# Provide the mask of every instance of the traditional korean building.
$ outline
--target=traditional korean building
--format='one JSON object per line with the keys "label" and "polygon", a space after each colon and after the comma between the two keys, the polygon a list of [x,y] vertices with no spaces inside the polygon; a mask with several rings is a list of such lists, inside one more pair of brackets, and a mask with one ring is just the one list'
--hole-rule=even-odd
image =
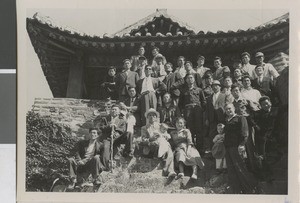
{"label": "traditional korean building", "polygon": [[269,22],[256,27],[245,30],[230,31],[206,32],[201,31],[196,34],[195,30],[185,23],[181,22],[174,17],[169,15],[166,10],[157,10],[156,12],[110,36],[106,35],[101,37],[97,36],[91,36],[57,25],[48,18],[37,14],[27,20],[27,30],[35,51],[40,59],[41,67],[52,92],[54,97],[71,98],[101,99],[100,85],[107,73],[107,67],[111,66],[115,66],[121,69],[123,60],[137,54],[137,50],[141,45],[145,47],[147,60],[152,60],[151,51],[150,51],[153,46],[159,47],[162,54],[166,57],[168,61],[176,65],[177,57],[181,55],[186,57],[196,65],[196,58],[200,53],[206,57],[206,66],[213,67],[213,56],[221,56],[224,65],[231,66],[234,59],[239,58],[242,52],[247,51],[253,54],[258,51],[262,51],[265,55],[265,61],[273,60],[275,64],[278,63],[278,57],[289,55],[289,14],[284,15]]}

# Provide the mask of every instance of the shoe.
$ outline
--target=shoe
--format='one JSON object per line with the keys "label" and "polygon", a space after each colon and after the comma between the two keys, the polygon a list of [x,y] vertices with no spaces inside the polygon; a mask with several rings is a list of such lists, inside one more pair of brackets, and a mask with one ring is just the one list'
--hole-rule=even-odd
{"label": "shoe", "polygon": [[77,181],[77,179],[75,178],[71,178],[71,182],[72,180],[71,184],[69,184],[67,188],[70,189],[74,189],[76,185]]}
{"label": "shoe", "polygon": [[168,178],[171,178],[176,177],[176,173],[175,172],[171,172],[168,174]]}
{"label": "shoe", "polygon": [[162,170],[162,175],[163,177],[167,177],[168,176],[168,172],[164,170]]}
{"label": "shoe", "polygon": [[93,182],[94,183],[92,184],[96,186],[101,185],[101,181],[97,179]]}
{"label": "shoe", "polygon": [[216,174],[218,175],[222,174],[223,170],[222,172],[222,169],[216,169]]}
{"label": "shoe", "polygon": [[191,179],[196,180],[197,180],[197,175],[195,174],[194,173],[191,177]]}
{"label": "shoe", "polygon": [[177,177],[178,179],[183,177],[184,175],[184,173],[178,173]]}

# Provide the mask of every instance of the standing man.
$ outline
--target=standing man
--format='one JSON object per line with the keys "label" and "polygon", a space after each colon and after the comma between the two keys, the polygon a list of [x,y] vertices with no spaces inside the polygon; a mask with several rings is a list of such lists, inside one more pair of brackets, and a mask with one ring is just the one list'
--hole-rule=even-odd
{"label": "standing man", "polygon": [[256,66],[255,69],[255,73],[256,71],[257,78],[254,79],[253,84],[253,88],[258,90],[261,94],[261,95],[270,97],[273,102],[274,97],[273,99],[272,91],[274,87],[273,80],[270,79],[272,78],[266,77],[264,75],[264,70],[262,66]]}
{"label": "standing man", "polygon": [[146,65],[147,65],[147,60],[144,56],[140,56],[139,59],[139,63],[138,67],[136,71],[138,73],[139,77],[139,79],[143,79],[145,76],[144,70]]}
{"label": "standing man", "polygon": [[213,74],[213,79],[215,80],[219,80],[223,77],[224,67],[222,67],[222,62],[221,57],[216,56],[214,59],[214,66],[216,69],[214,73]]}
{"label": "standing man", "polygon": [[181,110],[184,110],[184,115],[185,119],[187,122],[187,126],[190,130],[192,134],[193,141],[198,150],[199,151],[203,151],[203,136],[202,132],[203,128],[203,113],[206,107],[206,100],[204,95],[203,90],[195,85],[195,79],[193,74],[189,74],[185,76],[186,85],[182,88],[182,93],[179,100],[179,105]]}
{"label": "standing man", "polygon": [[268,182],[273,180],[271,167],[268,162],[268,158],[267,153],[271,151],[278,151],[277,144],[279,144],[275,142],[278,138],[277,134],[278,130],[277,126],[281,126],[278,123],[278,108],[272,106],[270,98],[266,96],[264,96],[259,99],[260,106],[261,104],[261,109],[257,113],[255,117],[257,133],[255,135],[255,142],[256,150],[259,156],[262,161],[261,178]]}
{"label": "standing man", "polygon": [[173,65],[170,63],[166,63],[165,68],[166,74],[167,74],[164,80],[163,81],[164,84],[166,84],[166,91],[171,94],[171,98],[172,98],[175,104],[178,104],[178,102],[180,94],[179,86],[183,84],[185,82],[179,73],[180,72],[172,72],[173,70]]}
{"label": "standing man", "polygon": [[166,58],[161,54],[160,54],[159,49],[158,47],[153,47],[152,51],[153,59],[151,65],[153,67],[155,67],[157,65],[156,60],[156,56],[159,55],[159,54],[163,57],[163,62],[162,60],[163,65],[166,64]]}
{"label": "standing man", "polygon": [[181,56],[179,56],[177,62],[178,67],[176,68],[175,73],[178,72],[181,76],[183,79],[186,75],[185,62],[185,57]]}
{"label": "standing man", "polygon": [[261,95],[259,91],[257,90],[252,88],[251,83],[250,76],[246,75],[243,78],[243,89],[241,91],[241,96],[245,98],[245,99],[250,101],[258,107],[254,110],[259,110],[259,100],[261,97]]}
{"label": "standing man", "polygon": [[139,66],[140,62],[139,59],[142,55],[143,58],[145,53],[145,48],[142,46],[140,46],[138,51],[138,55],[132,56],[131,58],[132,64],[131,71],[136,71]]}
{"label": "standing man", "polygon": [[228,103],[228,96],[220,91],[221,89],[221,85],[219,81],[218,80],[214,80],[212,84],[212,86],[213,94],[207,98],[207,106],[205,114],[205,123],[209,128],[208,132],[209,131],[208,135],[205,139],[205,153],[207,156],[210,152],[211,154],[211,149],[213,144],[213,140],[214,136],[218,133],[217,130],[217,124],[219,123],[223,123],[225,120],[225,114],[224,116],[225,110],[225,104]]}
{"label": "standing man", "polygon": [[242,74],[245,75],[245,74],[249,75],[251,80],[253,80],[256,76],[254,71],[255,65],[250,64],[250,54],[248,52],[244,52],[241,54],[242,64],[242,68],[241,66]]}
{"label": "standing man", "polygon": [[234,70],[233,75],[233,79],[232,83],[237,85],[241,88],[243,87],[242,80],[242,74],[241,69],[238,68]]}
{"label": "standing man", "polygon": [[257,52],[255,56],[256,61],[258,66],[262,66],[264,71],[264,77],[268,77],[272,80],[276,79],[279,75],[279,74],[275,68],[274,68],[272,64],[268,63],[264,63],[264,54],[261,52]]}
{"label": "standing man", "polygon": [[193,75],[195,79],[195,83],[197,87],[202,88],[203,86],[202,78],[201,75],[194,70],[193,67],[192,63],[189,61],[188,60],[185,64],[185,67],[187,75],[190,74],[192,74]]}
{"label": "standing man", "polygon": [[200,74],[200,75],[202,79],[206,71],[210,70],[210,68],[204,67],[205,59],[205,57],[201,55],[199,55],[197,61],[197,67],[195,69],[196,72]]}
{"label": "standing man", "polygon": [[163,81],[164,80],[167,73],[166,74],[163,62],[163,56],[161,54],[157,54],[159,55],[156,55],[155,59],[156,63],[156,65],[152,67],[153,69],[152,73],[152,77],[157,78],[159,78],[160,81]]}
{"label": "standing man", "polygon": [[146,125],[146,119],[143,114],[149,110],[151,108],[157,109],[158,100],[161,96],[166,90],[166,85],[157,78],[153,78],[151,77],[152,71],[152,67],[148,64],[145,68],[145,78],[138,81],[137,86],[137,91],[140,95],[140,105],[141,119],[142,125]]}
{"label": "standing man", "polygon": [[128,94],[127,90],[129,86],[136,87],[136,84],[139,79],[138,73],[131,71],[130,70],[131,66],[131,62],[129,59],[125,59],[123,62],[123,71],[117,75],[116,80],[116,86],[118,93],[120,103],[121,102],[122,102],[127,98]]}

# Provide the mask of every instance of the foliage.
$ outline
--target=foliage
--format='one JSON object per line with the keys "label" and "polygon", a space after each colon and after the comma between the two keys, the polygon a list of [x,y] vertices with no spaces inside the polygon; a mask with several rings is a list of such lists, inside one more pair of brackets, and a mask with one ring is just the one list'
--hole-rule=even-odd
{"label": "foliage", "polygon": [[26,122],[26,191],[49,191],[55,176],[64,176],[68,174],[68,157],[74,153],[74,146],[78,139],[76,136],[72,136],[70,128],[56,123],[50,119],[40,117],[39,115],[31,111],[27,113]]}

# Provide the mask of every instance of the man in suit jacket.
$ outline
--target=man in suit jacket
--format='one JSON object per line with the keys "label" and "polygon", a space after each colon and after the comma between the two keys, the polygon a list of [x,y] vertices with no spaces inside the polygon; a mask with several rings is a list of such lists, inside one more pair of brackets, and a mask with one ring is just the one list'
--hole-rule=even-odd
{"label": "man in suit jacket", "polygon": [[205,114],[205,124],[209,126],[209,130],[208,137],[205,138],[205,152],[208,153],[211,151],[211,148],[213,144],[213,140],[214,136],[218,134],[217,129],[217,124],[220,123],[224,123],[225,121],[225,111],[224,111],[226,102],[227,103],[229,103],[229,99],[228,95],[225,94],[220,91],[221,87],[220,81],[216,80],[214,82],[213,80],[212,88],[214,93],[210,96],[207,99],[207,108]]}
{"label": "man in suit jacket", "polygon": [[163,81],[166,85],[166,91],[171,94],[171,96],[174,102],[177,104],[179,99],[180,93],[179,86],[183,84],[185,82],[179,73],[180,72],[172,72],[173,70],[173,66],[171,63],[167,63],[165,66],[165,70],[167,74],[164,80]]}
{"label": "man in suit jacket", "polygon": [[127,110],[129,112],[133,114],[136,120],[136,127],[141,127],[140,114],[140,105],[139,98],[136,92],[136,90],[135,88],[130,86],[129,88],[128,86],[128,91],[129,97],[125,99],[124,103],[120,103],[120,105],[124,104],[124,106]]}
{"label": "man in suit jacket", "polygon": [[260,92],[262,96],[267,96],[271,98],[272,101],[273,99],[272,94],[273,86],[274,88],[273,82],[270,77],[266,77],[262,74],[264,74],[264,70],[262,66],[256,66],[255,68],[255,72],[257,76],[253,81],[252,83],[252,87]]}
{"label": "man in suit jacket", "polygon": [[144,125],[146,124],[146,119],[143,114],[149,110],[151,108],[157,109],[158,100],[161,96],[166,90],[166,85],[157,78],[152,78],[151,75],[152,71],[152,67],[148,64],[145,68],[145,78],[138,81],[137,86],[137,92],[139,93],[140,97],[140,106],[141,124]]}
{"label": "man in suit jacket", "polygon": [[131,63],[129,59],[126,59],[125,58],[123,68],[125,69],[120,73],[118,74],[115,81],[117,90],[118,91],[119,101],[122,102],[125,100],[128,95],[127,89],[129,86],[136,87],[136,84],[139,79],[138,73],[131,71],[130,72]]}
{"label": "man in suit jacket", "polygon": [[70,188],[74,188],[76,183],[80,185],[83,181],[83,177],[82,176],[84,172],[88,172],[87,175],[88,177],[91,173],[92,174],[93,182],[96,186],[100,184],[98,177],[101,172],[104,168],[104,167],[100,160],[100,156],[101,150],[103,150],[104,145],[103,144],[99,139],[98,132],[96,128],[91,128],[89,129],[89,133],[90,134],[86,135],[85,140],[82,140],[77,143],[76,154],[75,158],[71,158],[69,159],[70,171],[70,178],[72,182],[72,184],[68,187]]}
{"label": "man in suit jacket", "polygon": [[197,87],[202,88],[203,86],[202,78],[201,75],[194,70],[193,67],[192,63],[189,61],[187,61],[185,65],[186,74],[189,75],[187,74],[191,74],[193,75],[195,79],[195,83]]}
{"label": "man in suit jacket", "polygon": [[120,110],[118,105],[113,105],[111,108],[110,114],[106,116],[98,116],[94,121],[94,126],[101,129],[103,133],[103,137],[102,138],[104,146],[103,149],[102,161],[104,166],[107,171],[110,167],[109,164],[111,153],[110,149],[111,145],[111,138],[113,135],[113,155],[115,156],[117,153],[117,144],[120,144],[120,142],[125,143],[125,150],[126,148],[129,152],[132,148],[132,141],[133,137],[128,134],[124,133],[126,132],[126,121],[124,118],[120,117]]}

